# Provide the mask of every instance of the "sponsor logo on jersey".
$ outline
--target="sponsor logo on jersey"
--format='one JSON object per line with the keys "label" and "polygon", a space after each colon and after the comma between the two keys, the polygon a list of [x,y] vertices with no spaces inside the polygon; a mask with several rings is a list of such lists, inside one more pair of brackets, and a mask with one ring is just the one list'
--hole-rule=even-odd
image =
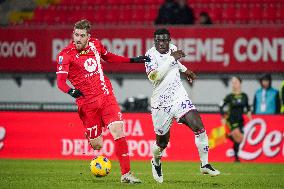
{"label": "sponsor logo on jersey", "polygon": [[89,58],[84,62],[84,66],[85,68],[88,72],[92,72],[96,71],[97,67],[97,63],[95,59],[91,58]]}

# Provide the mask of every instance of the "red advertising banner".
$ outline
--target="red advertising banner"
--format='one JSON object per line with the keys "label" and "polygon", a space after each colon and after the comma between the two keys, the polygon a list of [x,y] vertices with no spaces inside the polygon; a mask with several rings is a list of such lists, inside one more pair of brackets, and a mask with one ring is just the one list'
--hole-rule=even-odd
{"label": "red advertising banner", "polygon": [[[169,27],[172,38],[172,43],[178,46],[178,48],[183,50],[187,55],[182,61],[186,66],[197,72],[217,72],[221,73],[244,72],[248,73],[267,72],[284,72],[284,26],[266,26],[258,27],[254,26],[236,27],[211,27]],[[55,72],[55,58],[59,51],[69,43],[71,37],[72,29],[49,27],[45,28],[36,28],[32,29],[16,28],[0,29],[0,72]],[[94,28],[93,36],[101,40],[108,50],[117,54],[132,57],[144,54],[147,50],[153,46],[153,33],[156,28],[132,27],[112,27],[108,28]],[[143,64],[112,64],[104,63],[104,68],[106,72],[139,72],[143,73],[145,69]]]}
{"label": "red advertising banner", "polygon": [[[33,158],[56,159],[91,159],[96,155],[103,154],[115,160],[114,143],[107,129],[104,133],[104,143],[103,148],[99,151],[95,151],[89,146],[88,141],[84,138],[83,127],[77,113],[49,112],[0,112],[0,158]],[[284,163],[284,144],[283,140],[284,128],[284,116],[255,116],[253,120],[247,123],[245,127],[245,138],[240,148],[240,156],[243,161],[254,162],[280,162]],[[125,133],[127,137],[131,159],[136,160],[149,160],[152,156],[151,151],[151,147],[155,139],[150,113],[124,113],[125,129]],[[174,160],[195,161],[199,160],[198,153],[194,141],[194,135],[190,129],[185,126],[174,123],[171,130],[171,138],[170,143],[164,155],[164,160]],[[224,127],[220,126],[220,115],[216,114],[202,114],[202,119],[206,127],[207,133],[209,138],[210,148],[209,156],[211,161],[233,161],[233,157],[232,143],[224,137]]]}

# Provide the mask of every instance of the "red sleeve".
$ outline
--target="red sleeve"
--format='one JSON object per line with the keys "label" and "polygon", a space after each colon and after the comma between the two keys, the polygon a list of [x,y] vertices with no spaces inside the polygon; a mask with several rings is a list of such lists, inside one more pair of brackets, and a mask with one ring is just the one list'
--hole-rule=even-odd
{"label": "red sleeve", "polygon": [[59,89],[65,93],[67,93],[70,89],[70,88],[67,84],[67,82],[66,84],[68,74],[64,73],[60,73],[58,74],[57,75],[57,85]]}
{"label": "red sleeve", "polygon": [[103,44],[99,41],[100,46],[101,48],[101,52],[102,56],[107,54],[108,52]]}
{"label": "red sleeve", "polygon": [[69,69],[70,59],[69,55],[63,52],[61,52],[57,57],[57,73],[56,71],[57,77],[57,85],[59,89],[65,93],[67,93],[68,92],[70,88],[67,84],[66,82],[67,80]]}
{"label": "red sleeve", "polygon": [[100,43],[101,47],[101,52],[102,56],[101,54],[102,59],[106,61],[106,62],[113,63],[130,63],[130,58],[125,57],[121,56],[108,52],[104,46],[103,47],[102,43]]}
{"label": "red sleeve", "polygon": [[101,56],[103,60],[107,61],[105,62],[114,63],[130,63],[130,58],[125,57],[113,54],[114,53],[107,52],[106,54]]}
{"label": "red sleeve", "polygon": [[57,65],[57,72],[55,73],[68,73],[69,71],[70,60],[70,56],[67,54],[63,52],[59,53],[56,59]]}

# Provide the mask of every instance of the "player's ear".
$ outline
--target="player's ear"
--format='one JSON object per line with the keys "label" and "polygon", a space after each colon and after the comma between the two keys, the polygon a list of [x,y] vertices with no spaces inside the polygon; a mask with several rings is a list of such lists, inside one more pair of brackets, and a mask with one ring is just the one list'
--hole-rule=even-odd
{"label": "player's ear", "polygon": [[91,38],[91,34],[88,34],[88,39],[90,39]]}

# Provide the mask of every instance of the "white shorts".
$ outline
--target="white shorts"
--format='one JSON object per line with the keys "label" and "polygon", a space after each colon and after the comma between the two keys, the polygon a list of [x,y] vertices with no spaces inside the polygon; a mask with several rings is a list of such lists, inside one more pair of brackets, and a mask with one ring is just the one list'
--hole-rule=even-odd
{"label": "white shorts", "polygon": [[152,107],[151,110],[152,118],[154,126],[154,132],[158,135],[165,135],[169,130],[172,124],[173,120],[174,117],[178,123],[180,118],[188,112],[192,110],[195,110],[196,108],[192,103],[188,96],[184,96],[174,101],[171,105],[164,107]]}

